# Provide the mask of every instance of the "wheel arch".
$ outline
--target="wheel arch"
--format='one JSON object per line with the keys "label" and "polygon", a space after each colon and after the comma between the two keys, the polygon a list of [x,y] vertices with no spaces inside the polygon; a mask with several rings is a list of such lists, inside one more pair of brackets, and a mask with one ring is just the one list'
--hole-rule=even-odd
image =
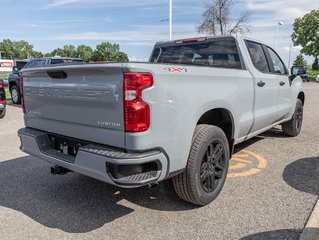
{"label": "wheel arch", "polygon": [[218,127],[222,129],[224,132],[227,138],[229,145],[230,149],[230,153],[232,154],[234,145],[234,140],[235,128],[234,119],[232,114],[228,109],[222,108],[217,108],[209,110],[202,114],[197,123],[197,125],[202,124],[213,125]]}
{"label": "wheel arch", "polygon": [[301,100],[303,105],[304,105],[305,101],[305,96],[304,92],[299,92],[298,97],[297,95],[297,99],[300,99]]}
{"label": "wheel arch", "polygon": [[17,82],[15,81],[9,81],[8,85],[9,83],[9,91],[11,92],[12,87],[14,86],[18,86]]}

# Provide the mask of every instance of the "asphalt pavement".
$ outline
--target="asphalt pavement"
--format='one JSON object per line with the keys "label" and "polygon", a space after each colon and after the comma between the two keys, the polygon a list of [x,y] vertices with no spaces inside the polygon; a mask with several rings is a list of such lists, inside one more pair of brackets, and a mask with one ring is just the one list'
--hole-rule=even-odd
{"label": "asphalt pavement", "polygon": [[213,203],[200,208],[184,202],[177,197],[169,180],[156,189],[149,189],[145,187],[137,189],[121,189],[76,173],[70,173],[64,176],[54,176],[50,174],[48,163],[22,153],[19,149],[20,142],[16,133],[19,128],[23,127],[23,118],[20,106],[8,105],[6,117],[0,122],[0,240],[29,239],[182,239],[207,239],[222,240],[237,239],[250,240],[255,239],[260,240],[285,239],[298,240],[313,210],[319,195],[319,83],[305,83],[306,100],[302,133],[297,138],[289,138],[282,134],[279,127],[269,131],[236,147],[236,153],[231,163],[229,177],[221,194]]}

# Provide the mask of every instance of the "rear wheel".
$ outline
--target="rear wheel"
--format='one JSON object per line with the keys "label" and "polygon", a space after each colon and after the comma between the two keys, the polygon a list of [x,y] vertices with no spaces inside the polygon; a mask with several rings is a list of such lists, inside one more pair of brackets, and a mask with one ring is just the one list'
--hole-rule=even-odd
{"label": "rear wheel", "polygon": [[291,120],[287,122],[282,124],[282,129],[283,131],[286,135],[294,137],[299,135],[301,131],[303,119],[303,105],[300,99],[297,99],[297,101],[294,114]]}
{"label": "rear wheel", "polygon": [[15,104],[20,104],[21,102],[21,97],[20,88],[19,90],[18,86],[14,85],[16,86],[12,86],[11,90],[11,94],[12,102]]}
{"label": "rear wheel", "polygon": [[184,172],[172,178],[175,190],[178,196],[185,200],[194,204],[203,206],[208,204],[214,200],[218,196],[222,189],[226,179],[228,168],[230,155],[228,142],[223,130],[215,126],[207,125],[198,125],[193,136],[193,141],[186,168]]}

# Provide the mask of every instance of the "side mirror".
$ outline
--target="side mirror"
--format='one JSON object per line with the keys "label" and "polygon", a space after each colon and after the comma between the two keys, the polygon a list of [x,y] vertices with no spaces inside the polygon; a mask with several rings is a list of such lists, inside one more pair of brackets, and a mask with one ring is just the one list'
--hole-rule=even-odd
{"label": "side mirror", "polygon": [[305,74],[306,74],[306,69],[303,67],[297,66],[293,66],[291,69],[291,75],[298,76]]}
{"label": "side mirror", "polygon": [[12,71],[14,74],[18,74],[19,76],[19,69],[15,66],[14,66]]}

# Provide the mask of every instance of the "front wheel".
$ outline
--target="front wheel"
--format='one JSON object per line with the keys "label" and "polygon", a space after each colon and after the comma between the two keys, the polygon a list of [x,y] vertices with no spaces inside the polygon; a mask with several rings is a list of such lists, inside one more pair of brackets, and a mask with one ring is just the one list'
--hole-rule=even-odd
{"label": "front wheel", "polygon": [[217,198],[222,189],[226,179],[229,163],[230,154],[228,141],[224,132],[219,127],[208,125],[198,125],[193,136],[192,145],[185,171],[177,176],[173,177],[173,184],[176,192],[179,197],[193,204],[203,206],[208,204]]}
{"label": "front wheel", "polygon": [[301,131],[303,119],[303,105],[300,99],[297,99],[297,101],[294,114],[291,120],[282,124],[282,129],[285,134],[292,137],[295,137],[299,135]]}
{"label": "front wheel", "polygon": [[11,92],[12,102],[15,104],[20,104],[21,102],[21,95],[20,90],[18,86],[14,86],[11,88]]}

